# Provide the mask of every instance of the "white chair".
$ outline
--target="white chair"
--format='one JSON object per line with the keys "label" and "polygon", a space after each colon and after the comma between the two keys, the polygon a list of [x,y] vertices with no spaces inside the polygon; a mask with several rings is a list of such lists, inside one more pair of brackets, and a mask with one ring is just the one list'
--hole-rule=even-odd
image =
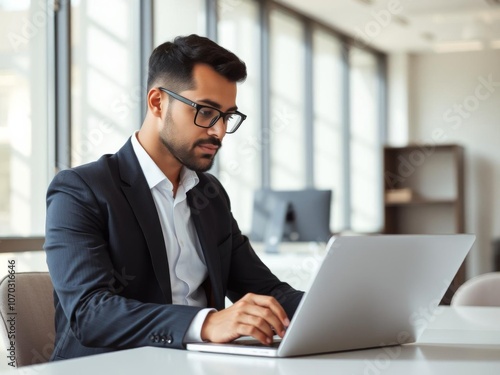
{"label": "white chair", "polygon": [[492,272],[480,275],[468,280],[458,288],[451,301],[451,306],[500,306],[500,272]]}
{"label": "white chair", "polygon": [[54,349],[55,335],[53,288],[49,272],[19,272],[14,275],[14,279],[10,279],[8,275],[0,281],[0,334],[6,346],[8,362],[13,362],[16,367],[24,366],[48,361]]}

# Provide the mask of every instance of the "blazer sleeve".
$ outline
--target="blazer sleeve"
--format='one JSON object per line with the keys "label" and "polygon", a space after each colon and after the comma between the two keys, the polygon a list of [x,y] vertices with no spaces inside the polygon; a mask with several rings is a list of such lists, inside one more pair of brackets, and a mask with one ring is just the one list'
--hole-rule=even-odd
{"label": "blazer sleeve", "polygon": [[56,320],[66,319],[73,334],[83,346],[120,349],[144,346],[153,346],[182,348],[184,336],[192,320],[200,309],[196,307],[157,303],[148,303],[120,295],[119,290],[113,286],[116,276],[106,238],[109,226],[107,222],[108,218],[99,203],[92,188],[73,169],[59,172],[49,187],[47,196],[46,237],[45,247],[48,266],[54,287],[56,304]]}

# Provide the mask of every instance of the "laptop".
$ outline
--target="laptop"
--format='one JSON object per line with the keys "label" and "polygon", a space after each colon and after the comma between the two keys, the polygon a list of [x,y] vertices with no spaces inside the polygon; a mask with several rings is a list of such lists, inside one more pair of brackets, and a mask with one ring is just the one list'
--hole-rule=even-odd
{"label": "laptop", "polygon": [[274,348],[244,339],[222,344],[210,343],[188,343],[187,350],[197,351],[273,357],[287,357],[398,345],[415,342],[426,326],[472,246],[476,236],[465,234],[447,235],[389,235],[332,237],[327,244],[327,252],[298,307],[283,339]]}

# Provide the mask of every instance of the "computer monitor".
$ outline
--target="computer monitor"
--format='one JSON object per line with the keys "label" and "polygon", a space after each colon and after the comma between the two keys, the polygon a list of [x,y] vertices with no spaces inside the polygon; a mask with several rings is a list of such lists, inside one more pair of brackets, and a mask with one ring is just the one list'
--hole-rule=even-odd
{"label": "computer monitor", "polygon": [[266,252],[278,252],[279,242],[327,242],[331,235],[330,226],[330,211],[332,195],[332,191],[311,189],[287,191],[266,189],[255,190],[254,197],[252,228],[249,238],[254,241],[264,242]]}

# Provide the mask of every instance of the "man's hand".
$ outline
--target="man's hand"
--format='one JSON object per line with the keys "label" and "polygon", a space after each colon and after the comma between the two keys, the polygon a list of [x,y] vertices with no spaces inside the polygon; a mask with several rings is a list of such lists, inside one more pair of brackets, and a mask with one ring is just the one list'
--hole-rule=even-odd
{"label": "man's hand", "polygon": [[282,337],[284,336],[286,328],[290,323],[285,312],[279,303],[272,297],[253,294],[249,293],[234,304],[226,309],[208,314],[202,327],[201,334],[201,338],[206,341],[220,343],[229,342],[241,336],[252,336],[266,346],[270,344],[275,333]]}

